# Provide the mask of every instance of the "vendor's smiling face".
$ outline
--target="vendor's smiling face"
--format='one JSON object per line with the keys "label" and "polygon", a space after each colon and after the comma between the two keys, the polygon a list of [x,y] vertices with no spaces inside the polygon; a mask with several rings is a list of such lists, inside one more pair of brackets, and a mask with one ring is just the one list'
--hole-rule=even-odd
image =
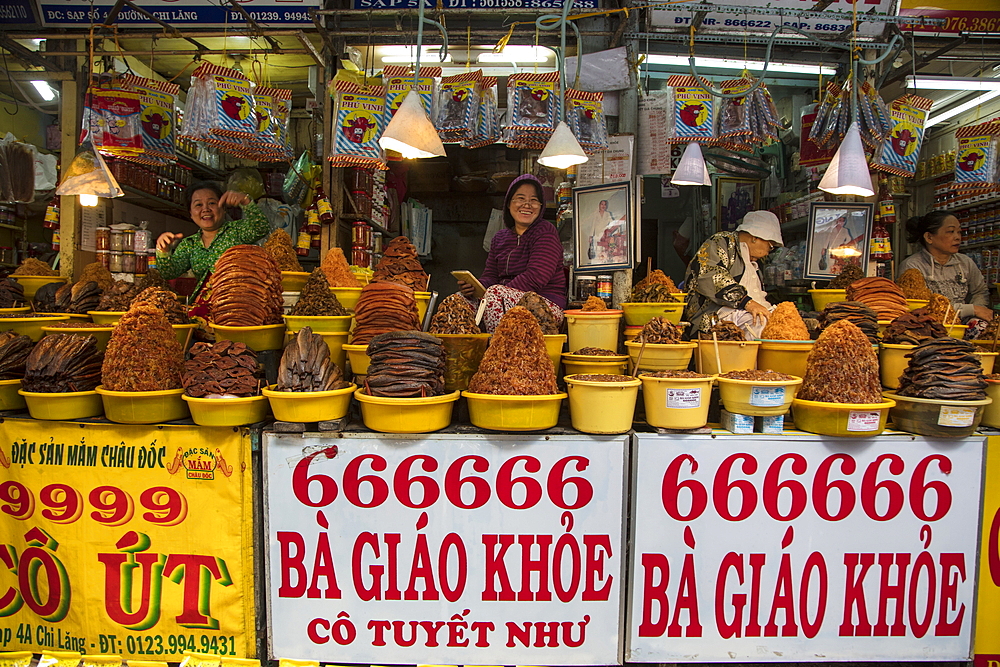
{"label": "vendor's smiling face", "polygon": [[927,232],[924,235],[924,240],[929,251],[936,251],[943,254],[952,255],[959,252],[961,241],[961,230],[959,220],[954,216],[947,216],[935,233]]}
{"label": "vendor's smiling face", "polygon": [[219,196],[212,190],[206,188],[195,191],[192,197],[190,207],[190,216],[197,226],[205,231],[213,231],[219,228],[223,222],[224,210],[219,204]]}
{"label": "vendor's smiling face", "polygon": [[525,230],[538,219],[544,202],[539,199],[536,187],[530,183],[524,183],[516,189],[510,201],[509,212],[515,222],[515,226],[519,233]]}

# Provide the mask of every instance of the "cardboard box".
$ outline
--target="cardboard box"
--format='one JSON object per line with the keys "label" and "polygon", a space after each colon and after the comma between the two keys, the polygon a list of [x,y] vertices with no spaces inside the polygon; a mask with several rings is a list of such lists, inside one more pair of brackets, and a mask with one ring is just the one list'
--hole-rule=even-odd
{"label": "cardboard box", "polygon": [[736,434],[750,434],[754,432],[754,417],[751,416],[732,413],[724,409],[720,410],[720,423],[722,428]]}

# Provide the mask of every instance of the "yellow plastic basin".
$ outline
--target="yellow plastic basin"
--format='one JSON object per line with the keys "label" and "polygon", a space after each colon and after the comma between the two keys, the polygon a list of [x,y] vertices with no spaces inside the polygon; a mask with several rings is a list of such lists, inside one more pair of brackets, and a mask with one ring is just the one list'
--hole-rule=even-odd
{"label": "yellow plastic basin", "polygon": [[983,374],[986,375],[993,373],[996,358],[1000,353],[995,352],[977,351],[975,353],[981,364],[983,370]]}
{"label": "yellow plastic basin", "polygon": [[471,423],[477,427],[491,430],[510,431],[525,431],[542,430],[554,427],[557,423],[562,399],[568,397],[566,393],[524,396],[482,394],[466,391],[461,394],[467,398]]}
{"label": "yellow plastic basin", "polygon": [[949,336],[958,339],[963,339],[968,328],[968,325],[958,324],[944,326],[946,327]]}
{"label": "yellow plastic basin", "polygon": [[[760,341],[718,341],[718,359],[716,358],[715,341],[711,340],[697,340],[698,350],[696,358],[696,364],[697,372],[711,375],[729,372],[735,370],[755,370],[757,366],[757,358],[760,345]],[[720,362],[722,367],[718,368]]]}
{"label": "yellow plastic basin", "polygon": [[619,326],[622,316],[622,310],[589,311],[573,310],[563,312],[567,323],[568,343],[571,352],[586,347],[595,347],[616,350],[618,343]]}
{"label": "yellow plastic basin", "polygon": [[[553,369],[558,378],[560,371],[560,362],[563,349],[568,337],[567,334],[550,334],[548,335],[543,335],[547,352],[550,359],[552,361]],[[613,347],[610,349],[616,349]]]}
{"label": "yellow plastic basin", "polygon": [[363,393],[363,389],[358,388],[354,395],[360,403],[363,420],[367,428],[375,431],[393,433],[425,433],[439,430],[450,425],[453,407],[462,392],[456,391],[440,396],[421,398],[397,398],[370,396]]}
{"label": "yellow plastic basin", "polygon": [[198,326],[197,323],[190,323],[188,324],[172,324],[171,326],[177,340],[183,347],[188,343],[190,336],[193,336],[193,330]]}
{"label": "yellow plastic basin", "polygon": [[628,350],[632,369],[637,367],[641,370],[657,371],[662,370],[682,370],[688,368],[693,352],[699,345],[695,342],[687,342],[672,344],[660,344],[646,343],[640,361],[639,356],[644,344],[633,341],[626,341],[625,344]]}
{"label": "yellow plastic basin", "polygon": [[664,317],[669,321],[675,324],[680,322],[686,302],[681,301],[677,302],[657,303],[628,302],[620,304],[626,326],[642,326],[655,317]]}
{"label": "yellow plastic basin", "polygon": [[101,398],[96,391],[52,393],[27,392],[19,389],[18,394],[24,398],[30,415],[33,419],[48,420],[68,420],[100,416],[104,410]]}
{"label": "yellow plastic basin", "polygon": [[813,300],[813,311],[822,311],[828,304],[840,301],[848,301],[846,289],[842,290],[818,289],[812,289],[807,291]]}
{"label": "yellow plastic basin", "polygon": [[94,325],[94,327],[82,328],[69,328],[46,326],[42,327],[43,335],[49,335],[59,333],[68,333],[93,336],[97,341],[98,350],[105,350],[110,339],[113,329],[111,326],[106,327]]}
{"label": "yellow plastic basin", "polygon": [[[27,335],[33,341],[38,343],[45,334],[42,328],[52,323],[59,321],[69,321],[69,315],[63,314],[54,314],[51,316],[40,317],[8,318],[0,318],[0,331],[4,331],[11,330],[20,335]],[[73,331],[69,328],[68,333]]]}
{"label": "yellow plastic basin", "polygon": [[907,305],[910,311],[925,307],[929,305],[929,300],[910,299],[906,299]]}
{"label": "yellow plastic basin", "polygon": [[797,377],[792,380],[776,381],[741,380],[718,377],[720,400],[729,412],[743,415],[760,416],[782,415],[787,412],[803,380]]}
{"label": "yellow plastic basin", "polygon": [[290,422],[315,422],[339,419],[347,415],[352,397],[357,386],[352,383],[347,387],[337,390],[313,392],[297,392],[275,391],[273,385],[262,390],[263,395],[268,399],[275,420]]}
{"label": "yellow plastic basin", "polygon": [[182,398],[183,388],[159,391],[137,392],[124,392],[108,390],[99,385],[96,390],[103,400],[105,416],[108,420],[120,423],[139,424],[154,424],[188,418],[190,414],[189,408]]}
{"label": "yellow plastic basin", "polygon": [[281,271],[282,291],[287,292],[299,292],[303,288],[311,274],[306,272]]}
{"label": "yellow plastic basin", "polygon": [[367,353],[368,344],[357,345],[344,343],[341,348],[346,352],[347,357],[350,362],[351,372],[356,375],[367,375],[370,359]]}
{"label": "yellow plastic basin", "polygon": [[87,313],[95,324],[99,324],[112,325],[116,324],[127,311],[88,311]]}
{"label": "yellow plastic basin", "polygon": [[908,366],[909,361],[906,357],[917,345],[881,343],[879,351],[880,380],[883,387],[894,389],[899,387],[899,378]]}
{"label": "yellow plastic basin", "polygon": [[187,403],[193,421],[199,426],[214,426],[229,427],[245,425],[263,421],[269,412],[269,404],[266,396],[243,397],[233,398],[199,398],[182,395],[182,399]]}
{"label": "yellow plastic basin", "polygon": [[973,434],[979,425],[986,407],[994,401],[988,395],[985,399],[959,401],[901,396],[893,392],[886,391],[882,394],[888,399],[895,401],[895,405],[890,409],[890,416],[895,427],[900,430],[915,434],[936,437],[965,437]]}
{"label": "yellow plastic basin", "polygon": [[642,383],[646,421],[651,426],[660,428],[683,429],[692,429],[707,425],[712,383],[716,380],[714,376],[703,378],[658,378],[645,374],[638,376]]}
{"label": "yellow plastic basin", "polygon": [[431,296],[431,292],[414,292],[414,296],[416,300],[418,315],[418,320],[422,325],[427,312]]}
{"label": "yellow plastic basin", "polygon": [[797,429],[815,434],[850,437],[868,437],[880,434],[884,430],[889,411],[895,404],[894,400],[886,399],[879,403],[865,404],[846,404],[811,401],[795,398],[792,403],[793,420]]}
{"label": "yellow plastic basin", "polygon": [[991,403],[985,406],[981,420],[981,424],[993,428],[1000,428],[1000,380],[994,380],[986,379],[987,385],[986,392],[987,396],[993,399]]}
{"label": "yellow plastic basin", "polygon": [[343,307],[353,312],[359,299],[363,288],[359,287],[331,287],[330,289],[335,295]]}
{"label": "yellow plastic basin", "polygon": [[0,314],[7,313],[16,313],[31,312],[31,306],[21,306],[23,307],[0,308]]}
{"label": "yellow plastic basin", "polygon": [[8,277],[18,281],[23,286],[25,299],[32,299],[38,290],[45,285],[53,283],[66,283],[69,277],[57,276],[30,276],[12,275]]}
{"label": "yellow plastic basin", "polygon": [[562,356],[562,361],[566,376],[578,374],[625,374],[627,369],[628,355],[601,356],[589,355],[577,355],[565,352]]}
{"label": "yellow plastic basin", "polygon": [[22,410],[27,406],[24,398],[19,392],[21,385],[21,379],[13,379],[9,380],[0,380],[0,411]]}
{"label": "yellow plastic basin", "polygon": [[[344,348],[345,344],[349,338],[350,334],[346,331],[340,332],[313,332],[322,337],[330,351],[330,359],[340,368],[342,372],[346,373],[346,367],[347,353]],[[285,342],[286,346],[296,334],[290,332],[286,332]]]}
{"label": "yellow plastic basin", "polygon": [[757,367],[761,369],[770,370],[800,377],[805,377],[806,363],[808,355],[816,342],[812,340],[802,341],[762,340],[757,357]]}
{"label": "yellow plastic basin", "polygon": [[614,434],[628,432],[632,427],[635,406],[639,388],[642,383],[638,378],[613,382],[599,382],[583,380],[575,375],[567,375],[565,379],[569,401],[571,421],[574,428],[585,433],[600,434]]}
{"label": "yellow plastic basin", "polygon": [[472,377],[478,369],[487,348],[491,334],[483,333],[481,334],[432,334],[442,340],[445,353],[445,387],[447,391],[466,390]]}
{"label": "yellow plastic basin", "polygon": [[628,325],[624,327],[623,334],[625,341],[629,341],[635,338],[642,330],[643,326],[639,325],[631,326],[633,325]]}
{"label": "yellow plastic basin", "polygon": [[352,315],[340,316],[299,316],[285,315],[284,318],[287,331],[294,333],[306,326],[310,327],[314,333],[331,332],[345,332],[349,331],[353,317]]}
{"label": "yellow plastic basin", "polygon": [[255,351],[278,350],[282,349],[285,331],[285,323],[246,327],[227,326],[214,324],[210,324],[218,340],[230,340],[244,343],[251,349]]}

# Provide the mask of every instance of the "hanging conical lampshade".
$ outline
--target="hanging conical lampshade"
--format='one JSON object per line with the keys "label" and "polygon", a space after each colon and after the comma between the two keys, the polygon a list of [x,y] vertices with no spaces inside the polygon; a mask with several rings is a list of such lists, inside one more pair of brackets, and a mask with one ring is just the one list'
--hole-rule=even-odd
{"label": "hanging conical lampshade", "polygon": [[405,158],[426,158],[446,155],[443,143],[421,103],[419,93],[411,89],[405,97],[380,138],[379,143],[383,149],[399,152]]}
{"label": "hanging conical lampshade", "polygon": [[566,169],[571,166],[583,163],[589,159],[565,121],[560,121],[537,161],[544,166],[556,169]]}
{"label": "hanging conical lampshade", "polygon": [[686,147],[680,162],[671,179],[671,184],[676,185],[710,186],[711,180],[699,143],[691,142]]}
{"label": "hanging conical lampshade", "polygon": [[855,195],[867,197],[874,195],[871,178],[863,147],[857,122],[852,122],[842,142],[818,186],[820,190],[839,195]]}
{"label": "hanging conical lampshade", "polygon": [[82,206],[97,206],[99,197],[113,198],[123,196],[124,193],[101,156],[89,141],[82,144],[78,152],[64,173],[63,179],[56,191],[56,195],[78,195]]}

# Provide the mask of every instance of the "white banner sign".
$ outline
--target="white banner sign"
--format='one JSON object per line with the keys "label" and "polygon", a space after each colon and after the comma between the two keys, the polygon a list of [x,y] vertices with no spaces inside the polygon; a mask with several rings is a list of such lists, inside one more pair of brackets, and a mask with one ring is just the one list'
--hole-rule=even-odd
{"label": "white banner sign", "polygon": [[[247,25],[246,18],[242,12],[218,0],[136,0],[135,4],[160,20],[173,26],[194,25],[201,27],[227,27],[236,30],[245,29]],[[43,26],[77,26],[104,22],[115,4],[115,0],[96,0],[92,3],[85,0],[38,0],[39,10]],[[308,10],[322,8],[321,0],[240,0],[240,5],[255,22],[264,28],[288,25],[314,25]],[[120,25],[154,27],[158,24],[142,13],[125,6],[116,17],[115,23]]]}
{"label": "white banner sign", "polygon": [[353,434],[334,439],[264,434],[270,646],[273,657],[363,663],[603,665],[620,663],[622,554],[626,437],[432,435],[426,437]]}
{"label": "white banner sign", "polygon": [[[788,25],[807,32],[831,35],[841,32],[852,24],[850,18],[836,20],[829,17],[834,12],[850,14],[853,6],[850,0],[836,0],[826,9],[827,17],[805,18],[784,14],[780,10],[810,10],[816,3],[811,0],[728,0],[725,4],[731,7],[766,7],[773,10],[773,14],[707,13],[699,31],[706,32],[727,31],[769,33],[778,25]],[[653,28],[669,28],[688,29],[694,16],[694,11],[673,11],[653,8],[651,22]],[[895,15],[897,0],[857,0],[858,15],[871,13],[887,15]],[[859,35],[875,36],[882,32],[884,24],[877,21],[861,21],[858,28]],[[796,37],[795,33],[787,31],[780,33],[786,37]]]}
{"label": "white banner sign", "polygon": [[860,440],[813,437],[638,436],[633,461],[633,541],[630,586],[630,625],[626,661],[641,662],[930,660],[969,661],[974,606],[983,450],[983,439],[948,440],[890,436]]}

